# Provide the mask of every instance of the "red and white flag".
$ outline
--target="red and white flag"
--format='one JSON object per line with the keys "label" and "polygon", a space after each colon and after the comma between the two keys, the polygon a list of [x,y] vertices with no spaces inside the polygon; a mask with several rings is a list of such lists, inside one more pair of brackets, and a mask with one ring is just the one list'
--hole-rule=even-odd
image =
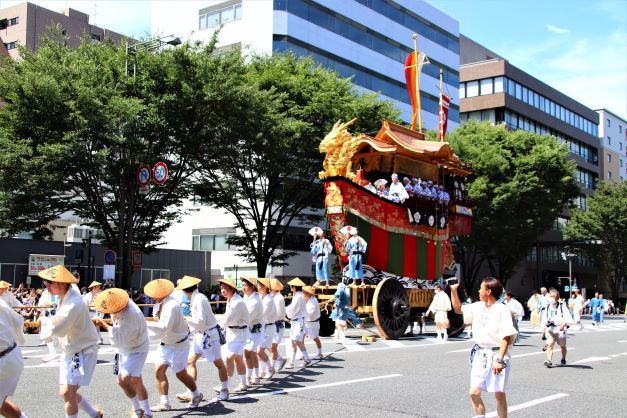
{"label": "red and white flag", "polygon": [[438,138],[440,141],[444,141],[447,129],[447,125],[449,108],[451,99],[445,94],[442,91],[440,95],[439,114],[439,123]]}

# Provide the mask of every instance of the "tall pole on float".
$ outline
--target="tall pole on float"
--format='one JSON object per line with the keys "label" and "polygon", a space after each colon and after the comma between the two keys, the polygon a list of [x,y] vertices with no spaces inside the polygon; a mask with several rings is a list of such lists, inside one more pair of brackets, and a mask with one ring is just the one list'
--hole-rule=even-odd
{"label": "tall pole on float", "polygon": [[421,116],[420,95],[420,87],[419,89],[420,81],[420,71],[418,71],[418,65],[419,65],[418,61],[419,57],[418,48],[418,42],[417,40],[418,36],[415,32],[413,35],[414,44],[415,66],[416,66],[415,77],[416,99],[417,103],[418,131],[422,133],[422,120]]}

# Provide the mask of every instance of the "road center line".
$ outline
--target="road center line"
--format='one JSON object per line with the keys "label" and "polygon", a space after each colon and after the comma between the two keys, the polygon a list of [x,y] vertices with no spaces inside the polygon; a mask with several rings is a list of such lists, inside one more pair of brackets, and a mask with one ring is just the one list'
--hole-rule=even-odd
{"label": "road center line", "polygon": [[[569,394],[563,393],[559,393],[557,394],[534,400],[520,404],[509,407],[508,410],[509,413],[519,410],[527,408],[543,403],[569,396]],[[496,411],[484,415],[486,418],[491,417],[497,417],[498,415]]]}
{"label": "road center line", "polygon": [[281,389],[273,391],[260,393],[254,393],[230,397],[231,400],[250,398],[258,398],[282,394],[286,394],[294,392],[324,388],[351,384],[371,381],[399,377],[403,376],[400,374],[390,374],[392,375],[387,375],[358,379],[349,380],[331,383],[307,386],[306,387],[294,388]]}

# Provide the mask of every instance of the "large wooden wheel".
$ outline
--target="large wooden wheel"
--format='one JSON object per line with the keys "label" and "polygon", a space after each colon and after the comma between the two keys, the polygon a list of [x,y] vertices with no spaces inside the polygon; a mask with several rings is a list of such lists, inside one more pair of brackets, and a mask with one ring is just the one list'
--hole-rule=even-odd
{"label": "large wooden wheel", "polygon": [[409,298],[406,290],[398,280],[391,278],[387,278],[378,284],[374,292],[372,303],[374,319],[382,337],[386,339],[395,339],[403,336],[410,320],[410,311]]}

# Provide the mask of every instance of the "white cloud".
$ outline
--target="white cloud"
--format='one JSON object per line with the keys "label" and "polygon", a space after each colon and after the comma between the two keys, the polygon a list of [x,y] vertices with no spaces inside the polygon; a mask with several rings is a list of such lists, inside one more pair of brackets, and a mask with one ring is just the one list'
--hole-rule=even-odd
{"label": "white cloud", "polygon": [[570,34],[570,30],[562,28],[557,27],[553,25],[548,24],[546,27],[547,27],[547,30],[553,33],[560,35],[568,35]]}

